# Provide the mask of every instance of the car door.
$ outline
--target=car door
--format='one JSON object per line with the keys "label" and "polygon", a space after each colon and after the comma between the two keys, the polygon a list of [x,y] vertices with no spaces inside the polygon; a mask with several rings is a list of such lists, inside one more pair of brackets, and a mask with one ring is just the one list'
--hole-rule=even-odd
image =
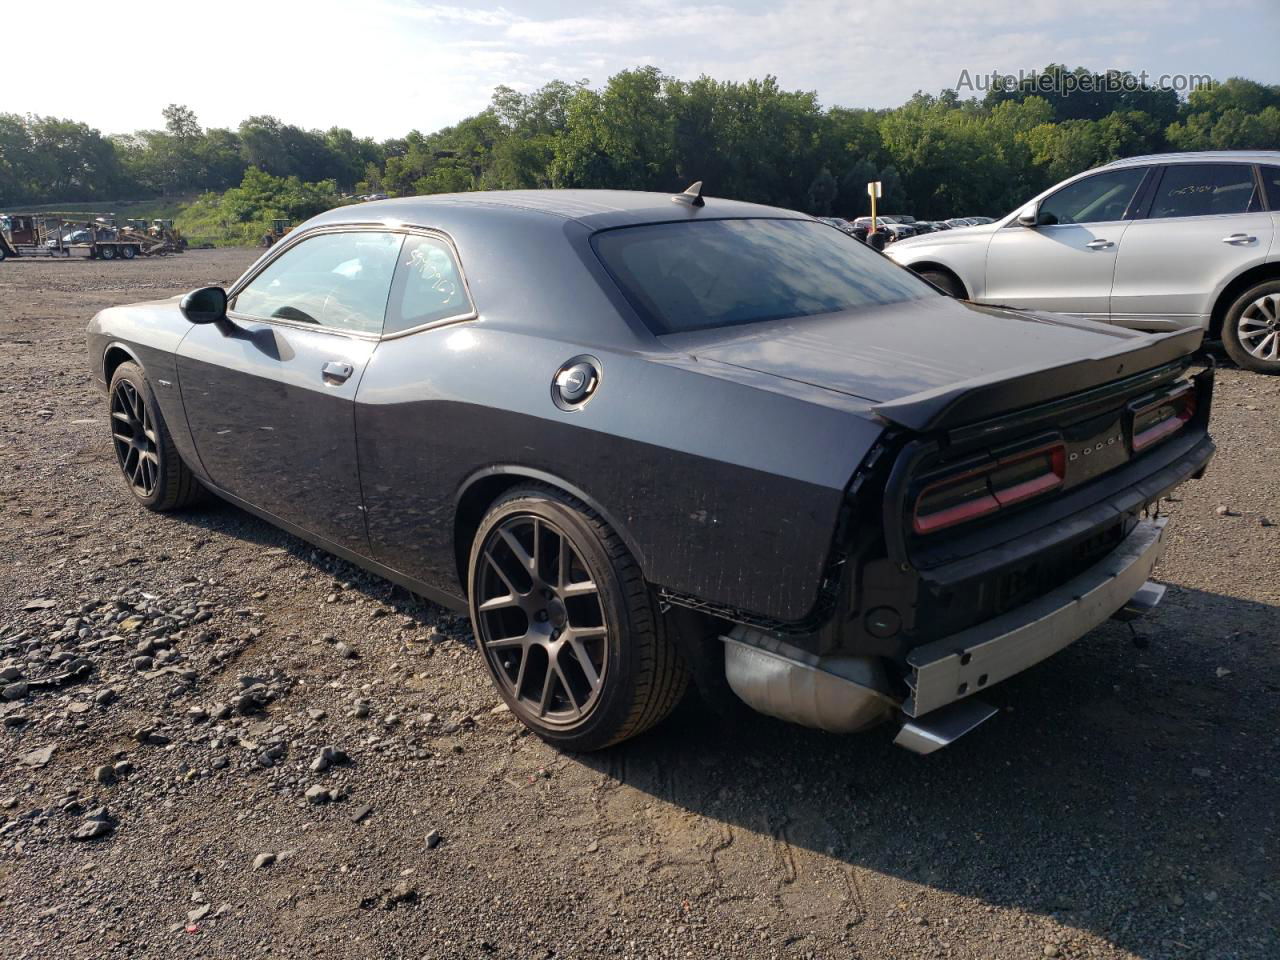
{"label": "car door", "polygon": [[1208,326],[1214,299],[1228,279],[1265,260],[1273,241],[1274,227],[1271,214],[1266,211],[1252,163],[1173,163],[1162,168],[1145,216],[1131,223],[1120,245],[1110,307],[1114,323],[1154,329],[1191,325]]}
{"label": "car door", "polygon": [[1148,168],[1130,167],[1103,171],[1071,182],[1039,202],[1037,223],[1035,227],[1021,226],[1016,219],[993,234],[988,247],[983,302],[1060,312],[1100,320],[1107,320],[1117,249],[1130,223],[1128,216]]}
{"label": "car door", "polygon": [[[403,245],[387,305],[383,340],[369,365],[356,398],[356,430],[372,559],[446,594],[457,590],[457,569],[453,543],[455,500],[460,472],[474,468],[475,419],[455,416],[456,382],[488,376],[469,321],[477,316],[453,245],[445,235],[427,231],[410,234]],[[501,430],[508,418],[496,417],[492,427]],[[523,441],[513,438],[514,449]]]}
{"label": "car door", "polygon": [[216,487],[307,532],[365,556],[368,552],[355,443],[354,399],[362,374],[382,332],[386,302],[403,234],[374,230],[320,231],[295,240],[231,293],[227,321],[193,327],[178,349],[177,371],[190,429],[202,465]]}

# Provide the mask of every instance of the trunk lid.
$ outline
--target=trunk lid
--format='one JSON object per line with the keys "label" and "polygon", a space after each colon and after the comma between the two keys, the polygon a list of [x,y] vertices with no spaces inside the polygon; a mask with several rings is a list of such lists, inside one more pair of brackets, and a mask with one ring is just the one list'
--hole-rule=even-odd
{"label": "trunk lid", "polygon": [[943,296],[830,315],[665,337],[666,344],[696,357],[803,383],[866,400],[879,417],[919,431],[949,427],[1075,393],[1167,363],[1195,351],[1204,333],[1196,328],[1157,335],[1056,315],[969,304]]}

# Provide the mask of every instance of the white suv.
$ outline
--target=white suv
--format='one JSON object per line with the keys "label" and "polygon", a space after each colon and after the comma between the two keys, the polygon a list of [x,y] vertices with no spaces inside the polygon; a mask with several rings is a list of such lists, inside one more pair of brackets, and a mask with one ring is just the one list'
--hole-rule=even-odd
{"label": "white suv", "polygon": [[1079,175],[1049,189],[1021,209],[990,224],[902,239],[885,253],[958,298],[1065,313],[1142,329],[1161,330],[1197,324],[1222,339],[1225,349],[1241,367],[1280,374],[1280,189],[1280,151],[1244,152],[1226,151],[1145,156],[1118,161]]}

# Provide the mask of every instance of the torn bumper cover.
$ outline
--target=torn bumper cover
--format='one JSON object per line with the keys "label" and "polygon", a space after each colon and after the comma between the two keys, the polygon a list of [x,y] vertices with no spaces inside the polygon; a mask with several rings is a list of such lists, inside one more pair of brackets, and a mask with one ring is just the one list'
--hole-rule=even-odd
{"label": "torn bumper cover", "polygon": [[875,657],[814,655],[758,629],[738,624],[724,637],[726,677],[735,694],[754,709],[786,721],[838,733],[857,732],[900,713],[906,718],[894,742],[922,755],[940,749],[981,724],[997,710],[969,697],[1053,655],[1114,615],[1127,620],[1150,611],[1162,598],[1163,588],[1146,580],[1163,549],[1166,519],[1140,520],[1124,540],[1104,558],[1069,581],[1021,607],[940,640],[917,647],[908,655],[907,698],[901,700],[901,685],[889,681],[883,661]]}
{"label": "torn bumper cover", "polygon": [[901,707],[906,716],[916,718],[973,694],[1034,665],[1066,647],[1123,608],[1145,584],[1164,547],[1165,519],[1141,520],[1121,544],[1093,566],[1066,583],[1031,602],[971,628],[914,649],[908,657],[910,695]]}

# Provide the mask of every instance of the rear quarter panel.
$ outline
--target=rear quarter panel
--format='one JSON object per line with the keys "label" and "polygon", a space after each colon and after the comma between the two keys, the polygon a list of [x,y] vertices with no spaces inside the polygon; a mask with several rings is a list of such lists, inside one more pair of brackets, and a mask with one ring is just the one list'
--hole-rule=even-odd
{"label": "rear quarter panel", "polygon": [[481,473],[498,471],[544,475],[597,505],[632,548],[650,581],[683,594],[784,620],[803,618],[815,601],[845,488],[881,429],[834,398],[832,407],[710,375],[635,352],[593,349],[604,370],[598,390],[582,409],[567,413],[552,403],[551,382],[561,364],[583,351],[579,345],[486,326],[482,321],[444,328],[381,344],[370,363],[357,402],[357,437],[370,534],[377,560],[441,589],[458,592],[452,521],[456,500],[469,481]]}

